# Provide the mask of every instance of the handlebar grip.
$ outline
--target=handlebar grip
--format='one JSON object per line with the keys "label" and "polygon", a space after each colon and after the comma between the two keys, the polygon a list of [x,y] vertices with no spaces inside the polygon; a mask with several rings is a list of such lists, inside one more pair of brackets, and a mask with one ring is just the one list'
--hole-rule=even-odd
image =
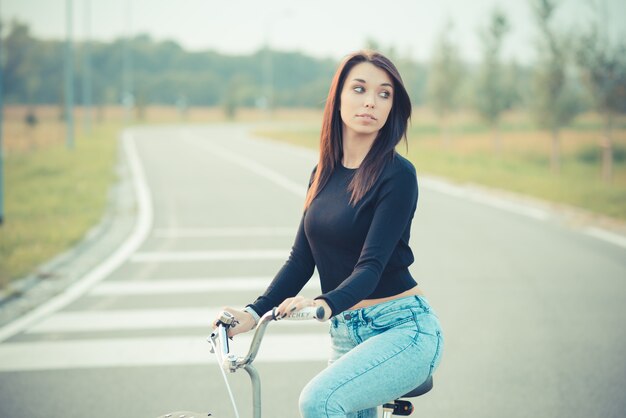
{"label": "handlebar grip", "polygon": [[325,318],[325,308],[322,306],[318,306],[316,310],[316,318],[321,321]]}
{"label": "handlebar grip", "polygon": [[306,307],[287,316],[283,319],[290,320],[309,320],[316,319],[322,321],[324,317],[325,310],[323,306],[319,306],[317,307]]}

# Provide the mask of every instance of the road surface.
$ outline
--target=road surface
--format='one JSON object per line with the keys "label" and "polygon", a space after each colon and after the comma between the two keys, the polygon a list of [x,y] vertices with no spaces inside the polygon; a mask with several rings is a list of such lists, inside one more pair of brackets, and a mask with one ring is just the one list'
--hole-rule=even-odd
{"label": "road surface", "polygon": [[[123,140],[138,195],[138,225],[122,246],[103,259],[103,263],[71,291],[0,334],[0,417],[126,418],[153,417],[177,409],[206,410],[221,418],[234,416],[218,369],[206,343],[210,322],[222,305],[243,306],[260,294],[287,257],[301,213],[306,183],[316,159],[314,152],[251,137],[244,125],[134,128]],[[435,375],[435,390],[415,402],[418,417],[622,417],[626,415],[626,326],[626,249],[618,239],[611,242],[544,209],[530,207],[424,177],[417,166],[420,183],[419,203],[413,224],[412,243],[416,260],[411,269],[441,319],[446,339],[442,364]],[[264,417],[296,418],[299,389],[326,364],[327,330],[325,323],[271,323],[257,362],[263,381]],[[249,379],[244,372],[229,376],[243,418],[250,415]],[[304,292],[314,297],[320,290],[314,279]],[[247,337],[235,339],[235,350],[244,352]]]}

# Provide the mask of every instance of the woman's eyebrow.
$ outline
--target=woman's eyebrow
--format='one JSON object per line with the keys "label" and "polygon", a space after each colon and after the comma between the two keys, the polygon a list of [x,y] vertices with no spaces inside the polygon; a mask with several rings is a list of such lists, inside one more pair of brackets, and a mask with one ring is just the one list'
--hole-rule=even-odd
{"label": "woman's eyebrow", "polygon": [[[364,80],[359,78],[356,78],[352,80],[355,81],[360,82],[366,84],[368,83]],[[393,88],[393,85],[385,82],[386,83],[381,83],[381,86],[386,86],[392,88]]]}

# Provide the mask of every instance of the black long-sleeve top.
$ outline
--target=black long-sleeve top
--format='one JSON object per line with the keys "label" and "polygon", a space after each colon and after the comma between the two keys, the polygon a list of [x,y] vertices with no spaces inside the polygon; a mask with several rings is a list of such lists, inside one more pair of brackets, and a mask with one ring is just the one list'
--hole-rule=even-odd
{"label": "black long-sleeve top", "polygon": [[418,188],[415,170],[412,163],[396,153],[394,158],[387,164],[373,186],[354,207],[349,202],[351,195],[347,188],[357,169],[349,169],[338,164],[324,188],[304,212],[289,258],[277,274],[265,293],[249,306],[261,316],[287,298],[297,295],[311,277],[317,265],[323,294],[315,298],[326,300],[334,316],[365,299],[381,298],[396,295],[417,285],[407,268],[414,260],[409,244],[411,223],[417,204]]}

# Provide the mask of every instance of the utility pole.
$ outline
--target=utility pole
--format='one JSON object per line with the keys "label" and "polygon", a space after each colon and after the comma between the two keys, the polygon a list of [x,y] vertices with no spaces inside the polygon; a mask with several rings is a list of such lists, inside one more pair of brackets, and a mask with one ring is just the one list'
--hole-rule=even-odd
{"label": "utility pole", "polygon": [[3,81],[3,50],[2,46],[3,40],[1,13],[0,14],[0,226],[4,224],[4,164],[3,141],[3,93],[2,89]]}
{"label": "utility pole", "polygon": [[84,128],[86,135],[90,135],[91,131],[92,115],[92,95],[91,72],[90,52],[91,34],[91,0],[85,0],[84,20],[85,30],[85,37],[83,45],[83,75],[82,80],[83,84],[82,93],[84,112]]}
{"label": "utility pole", "polygon": [[132,112],[134,105],[133,83],[133,79],[132,75],[133,71],[133,67],[131,47],[132,35],[132,0],[127,0],[126,5],[126,17],[127,35],[125,43],[124,41],[123,66],[123,91],[124,119],[125,125],[129,125],[132,119]]}
{"label": "utility pole", "polygon": [[66,0],[66,18],[67,30],[65,68],[65,103],[66,125],[66,146],[69,150],[74,148],[74,142],[73,97],[74,93],[73,84],[73,56],[72,33],[72,0]]}

